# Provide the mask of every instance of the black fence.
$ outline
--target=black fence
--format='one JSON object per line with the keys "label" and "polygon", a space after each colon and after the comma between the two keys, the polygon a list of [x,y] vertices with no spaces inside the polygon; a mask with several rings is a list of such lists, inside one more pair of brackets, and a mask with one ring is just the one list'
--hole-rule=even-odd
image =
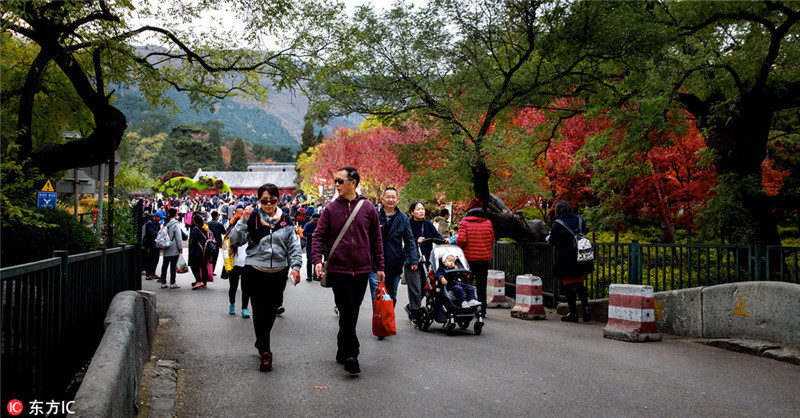
{"label": "black fence", "polygon": [[[104,333],[104,318],[114,296],[120,291],[141,289],[141,253],[139,245],[121,245],[116,247],[70,256],[66,251],[54,251],[53,258],[0,269],[0,288],[2,332],[0,336],[2,356],[2,399],[39,400],[68,400],[74,393],[76,376],[89,362]],[[138,232],[141,228],[141,200],[132,220]],[[4,245],[15,245],[7,236]]]}
{"label": "black fence", "polygon": [[[641,244],[635,241],[631,243],[594,243],[595,272],[587,276],[586,285],[590,298],[607,298],[609,284],[643,284],[653,286],[654,291],[660,291],[754,280],[800,282],[800,247],[765,246],[761,244],[747,245],[683,244]],[[559,284],[553,274],[555,263],[555,248],[545,243],[515,243],[499,242],[494,245],[492,268],[505,271],[510,294],[513,290],[513,284],[518,274],[531,274],[541,277],[546,295],[545,301],[555,304],[560,297]]]}

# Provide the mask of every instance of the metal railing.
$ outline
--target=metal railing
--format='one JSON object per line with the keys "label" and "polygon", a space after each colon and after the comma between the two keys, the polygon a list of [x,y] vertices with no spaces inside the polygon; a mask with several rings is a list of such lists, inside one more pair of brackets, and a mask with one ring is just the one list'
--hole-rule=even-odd
{"label": "metal railing", "polygon": [[2,356],[3,362],[2,399],[63,399],[77,372],[88,363],[103,335],[106,312],[115,294],[123,290],[141,290],[141,278],[137,255],[138,251],[135,245],[123,246],[69,256],[66,251],[54,251],[54,257],[46,260],[0,269],[0,298],[2,302]]}
{"label": "metal railing", "polygon": [[[585,284],[590,298],[607,298],[609,284],[643,284],[653,286],[654,291],[661,291],[753,280],[800,282],[800,247],[765,246],[761,244],[747,245],[683,244],[641,244],[635,241],[631,243],[594,243],[595,271],[587,277]],[[512,283],[518,274],[534,274],[542,278],[544,292],[553,294],[556,301],[561,292],[553,271],[555,264],[555,248],[545,243],[513,243],[499,242],[494,245],[493,269],[506,271],[506,281]]]}

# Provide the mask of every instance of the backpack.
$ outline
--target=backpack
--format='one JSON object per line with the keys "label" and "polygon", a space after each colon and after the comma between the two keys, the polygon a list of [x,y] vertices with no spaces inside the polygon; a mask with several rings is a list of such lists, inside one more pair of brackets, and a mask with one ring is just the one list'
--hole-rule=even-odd
{"label": "backpack", "polygon": [[216,251],[217,245],[213,233],[209,230],[208,233],[204,234],[206,239],[204,243],[199,243],[202,249],[203,253],[203,259],[210,259]]}
{"label": "backpack", "polygon": [[589,262],[594,260],[594,256],[592,244],[586,235],[582,233],[583,226],[583,222],[582,218],[578,217],[579,221],[578,232],[577,234],[562,221],[558,219],[554,222],[558,223],[568,230],[573,236],[575,240],[575,246],[577,253],[576,261],[579,263]]}
{"label": "backpack", "polygon": [[156,247],[160,249],[166,249],[172,246],[173,244],[168,232],[167,225],[163,225],[159,231],[156,237],[155,242]]}

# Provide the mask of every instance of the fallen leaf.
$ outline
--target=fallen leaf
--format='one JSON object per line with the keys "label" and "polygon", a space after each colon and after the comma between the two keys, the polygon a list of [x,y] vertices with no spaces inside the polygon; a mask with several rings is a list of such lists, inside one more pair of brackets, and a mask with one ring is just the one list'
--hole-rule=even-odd
{"label": "fallen leaf", "polygon": [[327,390],[328,388],[329,387],[319,386],[314,386],[314,389],[321,390]]}

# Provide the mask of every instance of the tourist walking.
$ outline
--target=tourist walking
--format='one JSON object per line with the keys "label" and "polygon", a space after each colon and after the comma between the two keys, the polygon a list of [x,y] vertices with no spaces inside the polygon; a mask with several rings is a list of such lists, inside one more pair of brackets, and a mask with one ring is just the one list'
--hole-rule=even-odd
{"label": "tourist walking", "polygon": [[548,240],[556,249],[556,261],[554,269],[554,277],[560,281],[562,289],[566,296],[569,309],[569,313],[561,318],[562,321],[571,322],[578,322],[578,317],[576,303],[576,293],[581,299],[584,323],[591,320],[588,305],[588,295],[584,283],[586,276],[594,270],[594,261],[578,263],[577,258],[577,237],[578,233],[588,234],[588,228],[581,217],[573,213],[569,204],[564,200],[554,203],[554,215],[555,219]]}
{"label": "tourist walking", "polygon": [[274,359],[270,343],[270,334],[280,307],[287,280],[287,275],[291,273],[295,287],[300,279],[299,271],[302,266],[302,255],[299,238],[295,231],[292,219],[277,207],[280,195],[277,187],[273,184],[264,184],[258,188],[259,207],[255,214],[253,207],[247,207],[231,232],[230,237],[231,244],[237,246],[246,245],[246,254],[242,286],[249,296],[252,307],[253,324],[256,337],[255,346],[260,354],[260,370],[263,372],[272,371]]}
{"label": "tourist walking", "polygon": [[[177,263],[183,248],[183,243],[182,234],[179,226],[180,222],[176,219],[177,213],[177,208],[171,207],[168,211],[164,227],[171,242],[170,246],[162,250],[163,255],[160,279],[161,288],[168,288],[176,289],[180,287],[176,282],[177,268]],[[170,284],[167,286],[166,276],[168,267],[170,275]]]}
{"label": "tourist walking", "polygon": [[440,210],[439,215],[435,217],[432,221],[438,232],[448,241],[451,236],[449,221],[449,211],[446,207]]}
{"label": "tourist walking", "polygon": [[[229,315],[236,315],[235,302],[236,294],[242,279],[245,265],[246,253],[246,245],[236,246],[230,243],[229,252],[233,258],[233,265],[227,277],[229,280]],[[233,228],[242,216],[245,205],[242,203],[237,204],[230,220],[224,238],[228,239]],[[242,285],[242,292],[241,314],[243,318],[250,318],[250,313],[248,308],[250,297]]]}
{"label": "tourist walking", "polygon": [[[360,176],[354,167],[343,167],[335,174],[334,181],[339,196],[323,210],[313,238],[312,261],[315,265],[315,271],[333,290],[335,302],[339,313],[339,331],[337,337],[337,348],[336,361],[344,365],[344,369],[352,375],[360,373],[358,358],[360,347],[356,332],[359,309],[366,291],[369,273],[375,269],[379,282],[384,280],[384,260],[379,218],[377,212],[364,196],[357,194],[356,189],[360,181]],[[326,257],[326,270],[323,271],[322,257]]]}
{"label": "tourist walking", "polygon": [[145,268],[146,280],[152,280],[159,277],[154,274],[158,263],[160,252],[156,246],[155,240],[159,230],[161,221],[167,216],[161,209],[155,213],[151,219],[146,222],[145,227],[145,232],[142,238],[142,247],[144,250]]}
{"label": "tourist walking", "polygon": [[202,217],[199,213],[194,213],[192,220],[192,227],[189,240],[188,249],[188,264],[195,278],[195,282],[192,285],[192,290],[195,290],[207,287],[207,282],[212,281],[211,258],[216,249],[216,244],[213,233],[209,229]]}
{"label": "tourist walking", "polygon": [[[397,290],[404,266],[408,265],[411,270],[416,271],[419,261],[416,245],[408,217],[400,211],[396,210],[399,200],[398,192],[395,188],[389,187],[384,190],[381,198],[383,207],[379,210],[379,216],[383,246],[385,269],[385,285],[388,292],[395,304],[397,299]],[[371,294],[373,299],[378,286],[377,274],[371,273],[369,279]]]}
{"label": "tourist walking", "polygon": [[[411,216],[409,222],[411,231],[415,241],[419,246],[421,252],[419,262],[421,262],[423,256],[427,261],[427,265],[430,265],[429,257],[432,249],[432,242],[423,242],[428,238],[443,239],[442,235],[438,232],[433,224],[425,218],[426,212],[424,205],[420,202],[413,202],[409,207],[409,212]],[[420,263],[415,270],[411,264],[405,268],[405,275],[408,289],[409,303],[407,309],[416,323],[420,317],[422,293],[427,277],[424,277],[422,273],[423,269]]]}
{"label": "tourist walking", "polygon": [[468,205],[468,210],[466,215],[459,224],[456,244],[463,249],[471,270],[474,276],[478,297],[484,313],[486,311],[487,303],[487,278],[489,265],[492,259],[492,250],[495,240],[494,230],[491,222],[487,219],[480,200],[474,197]]}
{"label": "tourist walking", "polygon": [[316,229],[320,215],[316,213],[311,215],[311,220],[307,223],[305,225],[303,229],[303,235],[306,239],[306,248],[305,246],[306,257],[307,281],[318,280],[315,272],[314,271],[311,256],[312,252],[311,251],[313,240],[313,235]]}
{"label": "tourist walking", "polygon": [[208,228],[212,233],[215,239],[216,245],[215,253],[211,254],[211,259],[213,267],[212,271],[216,271],[216,266],[221,246],[222,241],[222,237],[225,233],[225,227],[223,223],[219,222],[219,213],[215,210],[211,210],[211,219],[208,223]]}

